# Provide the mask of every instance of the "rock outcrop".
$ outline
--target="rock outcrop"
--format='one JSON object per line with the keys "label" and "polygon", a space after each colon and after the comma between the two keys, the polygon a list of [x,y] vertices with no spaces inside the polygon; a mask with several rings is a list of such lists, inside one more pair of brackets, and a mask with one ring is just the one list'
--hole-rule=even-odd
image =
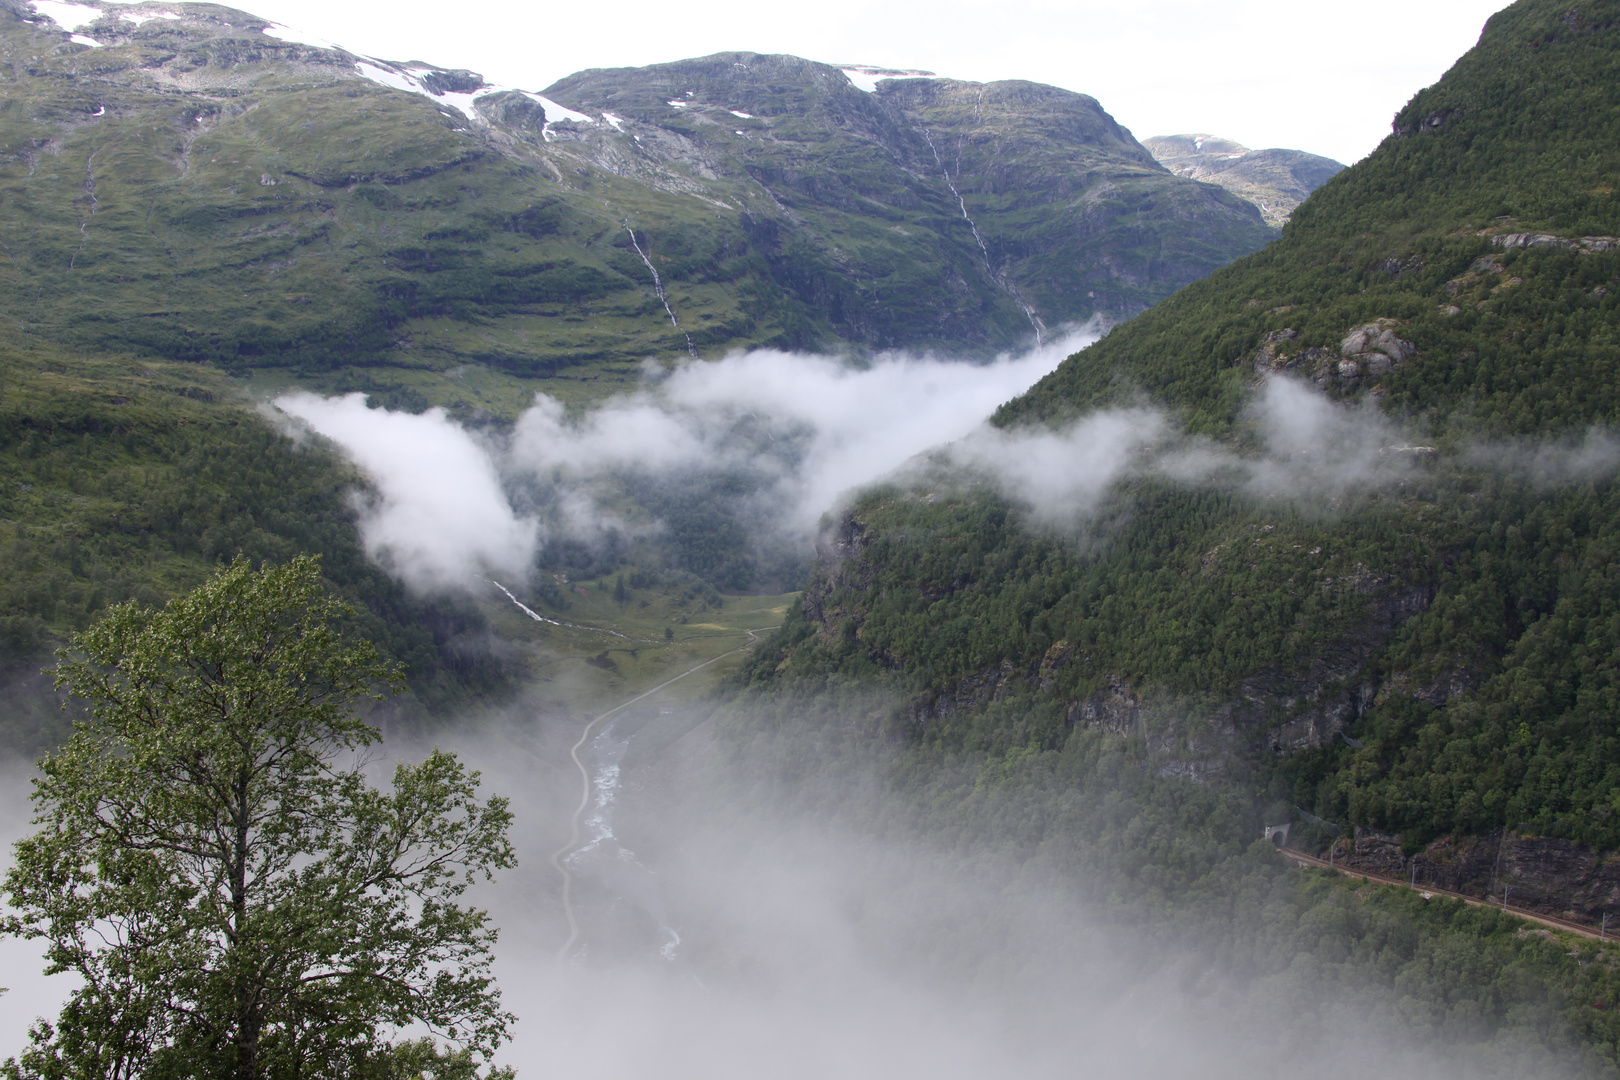
{"label": "rock outcrop", "polygon": [[1295,372],[1309,378],[1319,386],[1349,389],[1363,384],[1376,385],[1377,380],[1395,367],[1417,355],[1417,346],[1394,333],[1400,320],[1381,318],[1374,322],[1350,328],[1336,347],[1299,347],[1300,331],[1288,328],[1265,334],[1258,348],[1245,359],[1258,375]]}

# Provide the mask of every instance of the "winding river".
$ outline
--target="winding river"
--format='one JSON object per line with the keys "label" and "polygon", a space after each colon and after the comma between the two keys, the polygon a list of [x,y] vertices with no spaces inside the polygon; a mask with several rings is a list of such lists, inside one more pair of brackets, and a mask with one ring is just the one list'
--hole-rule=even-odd
{"label": "winding river", "polygon": [[[639,862],[633,852],[619,844],[612,828],[620,789],[620,764],[630,744],[630,736],[616,733],[613,720],[627,709],[679,681],[723,659],[750,648],[759,640],[758,635],[775,627],[744,629],[748,642],[695,665],[589,720],[569,754],[580,776],[580,799],[571,817],[569,840],[550,857],[563,883],[562,899],[569,932],[558,954],[559,961],[582,958],[585,944],[575,905],[574,886],[578,878],[596,879],[611,895],[646,912],[657,923],[660,940],[657,951],[666,962],[676,960],[681,939],[665,908],[656,874]],[[489,582],[534,621],[627,637],[615,631],[564,623],[541,616],[520,601],[499,582]]]}

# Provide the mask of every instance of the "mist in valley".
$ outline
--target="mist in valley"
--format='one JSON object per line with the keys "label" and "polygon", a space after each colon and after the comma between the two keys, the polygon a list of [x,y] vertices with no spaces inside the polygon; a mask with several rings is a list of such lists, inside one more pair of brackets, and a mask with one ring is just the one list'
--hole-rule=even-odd
{"label": "mist in valley", "polygon": [[[580,783],[567,756],[579,718],[541,713],[474,717],[438,741],[482,770],[485,789],[512,798],[519,866],[469,895],[502,928],[494,970],[516,1027],[495,1060],[526,1077],[568,1076],[589,1080],[938,1077],[1287,1077],[1576,1075],[1516,1029],[1464,1049],[1432,1050],[1378,988],[1335,985],[1315,971],[1255,964],[1252,940],[1223,941],[1194,921],[1162,920],[1086,841],[1117,797],[1093,789],[1056,807],[1050,791],[1018,784],[988,804],[959,769],[926,794],[970,808],[943,831],[920,824],[920,799],[892,791],[895,749],[872,751],[869,717],[888,703],[869,698],[764,717],[703,707],[626,713],[614,738],[626,747],[615,809],[617,874],[577,867],[573,895],[581,933],[571,949],[553,854],[566,838]],[[69,977],[41,977],[35,948],[10,939],[2,944],[9,993],[0,997],[0,1054],[20,1050],[28,1023],[55,1013]],[[1260,888],[1247,897],[1261,939],[1280,898]],[[427,747],[390,743],[375,770],[420,757]],[[23,833],[20,799],[5,806],[7,841]],[[7,792],[20,792],[26,767],[13,762]],[[671,951],[665,925],[680,935]]]}
{"label": "mist in valley", "polygon": [[[642,385],[571,415],[543,392],[508,432],[465,429],[437,409],[414,415],[367,407],[363,394],[327,399],[303,392],[276,398],[273,409],[295,432],[329,438],[366,473],[374,489],[360,500],[360,531],[369,552],[419,592],[469,586],[480,573],[523,577],[548,551],[651,539],[703,541],[680,534],[728,531],[760,562],[802,574],[820,518],[849,496],[932,447],[952,442],[982,427],[994,407],[1024,391],[1068,355],[1099,337],[1095,328],[1080,326],[1040,347],[981,365],[931,355],[885,354],[859,365],[834,357],[753,350],[716,361],[644,364]],[[709,578],[720,576],[698,556],[690,569]],[[749,583],[735,575],[721,585],[745,588]]]}
{"label": "mist in valley", "polygon": [[[896,1076],[1147,1077],[1363,1076],[1371,1071],[1402,1076],[1562,1075],[1540,1047],[1513,1030],[1459,1053],[1427,1050],[1396,1003],[1312,971],[1255,962],[1255,940],[1221,940],[1192,918],[1165,920],[1112,861],[1131,852],[1104,853],[1088,843],[1120,806],[1153,796],[1084,789],[1061,798],[1038,782],[1016,782],[987,799],[962,769],[945,768],[925,798],[962,807],[945,829],[926,824],[920,794],[894,790],[903,750],[873,748],[870,717],[891,704],[872,696],[765,715],[706,707],[626,712],[606,741],[620,746],[610,866],[575,866],[574,901],[581,933],[571,946],[551,853],[565,839],[578,782],[563,755],[577,727],[543,715],[494,722],[455,741],[493,788],[514,796],[521,868],[478,896],[503,928],[497,968],[507,1006],[520,1016],[513,1041],[499,1057],[527,1076],[869,1078]],[[1256,884],[1249,918],[1261,943],[1284,891]],[[1278,918],[1279,948],[1296,929]]]}
{"label": "mist in valley", "polygon": [[[929,779],[885,719],[897,703],[855,690],[809,701],[635,706],[581,738],[589,717],[562,708],[556,686],[492,714],[460,717],[436,738],[484,771],[485,789],[513,799],[520,866],[474,896],[502,929],[495,969],[518,1027],[498,1058],[528,1077],[632,1078],[1149,1077],[1561,1075],[1566,1070],[1523,1034],[1546,1019],[1533,1013],[1461,1051],[1411,1015],[1417,1005],[1345,975],[1307,949],[1290,965],[1301,931],[1287,916],[1287,872],[1255,870],[1261,809],[1178,781],[1156,780],[1087,731],[1072,736],[1083,775],[1016,773],[997,791],[979,785],[973,756],[930,761]],[[490,575],[523,589],[542,577],[549,551],[665,542],[681,528],[671,508],[694,498],[744,532],[759,567],[806,566],[824,519],[869,484],[891,482],[923,495],[989,484],[1044,526],[1079,530],[1119,483],[1146,476],[1225,487],[1261,499],[1311,500],[1407,482],[1434,452],[1377,410],[1344,407],[1306,385],[1275,377],[1252,396],[1250,444],[1242,453],[1184,435],[1174,417],[1145,404],[1097,412],[1051,430],[996,430],[986,417],[1096,335],[1083,330],[1050,348],[984,365],[896,355],[862,366],[762,351],[708,363],[648,364],[641,387],[573,414],[542,394],[509,432],[464,428],[436,409],[417,415],[368,408],[362,397],[283,396],[274,405],[291,429],[331,439],[368,476],[370,489],[354,495],[366,551],[421,594],[474,590]],[[1144,877],[1143,862],[1181,844],[1249,884],[1235,894],[1237,938]],[[1472,464],[1558,480],[1613,469],[1613,442],[1599,432],[1566,445],[1470,449]],[[0,997],[0,1055],[18,1051],[33,1017],[53,1014],[66,989],[38,974],[37,949],[3,942],[8,994]],[[25,833],[25,763],[10,764],[5,839]],[[585,800],[598,822],[568,844],[583,786],[575,751],[596,779]],[[1165,832],[1169,805],[1210,823],[1202,840]],[[378,768],[426,749],[394,738]],[[575,935],[563,906],[564,870],[571,876]]]}
{"label": "mist in valley", "polygon": [[608,553],[598,566],[647,554],[732,591],[797,588],[823,518],[878,481],[945,492],[988,483],[1040,524],[1079,529],[1121,479],[1148,476],[1227,487],[1261,498],[1312,500],[1401,481],[1427,449],[1373,406],[1346,407],[1305,383],[1275,376],[1256,389],[1249,411],[1255,446],[1245,454],[1183,433],[1175,418],[1147,404],[1096,411],[1054,428],[997,428],[986,422],[995,407],[1025,390],[1069,354],[1096,339],[1096,331],[1082,327],[1042,348],[984,365],[896,353],[860,367],[835,358],[758,351],[667,366],[649,361],[640,387],[572,413],[542,392],[508,431],[463,427],[436,408],[417,415],[370,407],[361,393],[328,399],[301,392],[276,398],[271,412],[302,438],[316,434],[334,442],[369,478],[371,489],[355,495],[362,539],[371,556],[421,594],[478,589],[485,575],[523,584],[567,552]]}

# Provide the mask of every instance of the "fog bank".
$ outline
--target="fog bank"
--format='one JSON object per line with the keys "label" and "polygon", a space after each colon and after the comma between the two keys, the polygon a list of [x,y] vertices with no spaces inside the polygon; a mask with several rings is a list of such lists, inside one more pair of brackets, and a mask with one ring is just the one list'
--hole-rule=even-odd
{"label": "fog bank", "polygon": [[[648,362],[641,385],[573,416],[545,393],[502,435],[469,432],[437,409],[414,415],[367,408],[363,394],[327,400],[305,393],[281,396],[274,406],[298,425],[332,439],[373,480],[375,496],[359,503],[361,535],[370,554],[418,592],[474,587],[479,574],[520,581],[560,542],[601,548],[608,537],[741,546],[782,567],[805,565],[819,520],[865,487],[884,479],[937,488],[989,483],[1045,525],[1077,529],[1119,480],[1149,474],[1185,483],[1221,485],[1263,499],[1321,500],[1400,482],[1439,452],[1370,401],[1336,402],[1312,385],[1283,376],[1267,378],[1251,395],[1246,409],[1247,445],[1239,448],[1187,436],[1166,413],[1148,405],[1095,411],[1059,427],[994,428],[985,421],[994,408],[1027,388],[1095,335],[1081,329],[1045,348],[983,365],[895,353],[862,368],[831,358],[762,350],[668,367]],[[1515,474],[1541,485],[1597,478],[1620,466],[1620,441],[1596,430],[1580,440],[1473,443],[1455,457],[1465,466]]]}
{"label": "fog bank", "polygon": [[[729,734],[697,713],[632,715],[622,809],[627,834],[660,889],[658,917],[587,879],[575,882],[585,944],[566,963],[556,957],[567,932],[550,854],[566,835],[579,784],[566,757],[579,723],[560,711],[519,716],[510,725],[472,724],[439,740],[484,772],[484,791],[512,796],[519,867],[469,894],[501,927],[494,973],[518,1025],[495,1059],[529,1079],[563,1076],[585,1080],[889,1080],[894,1077],[1124,1080],[1400,1076],[1440,1080],[1528,1074],[1552,1078],[1578,1074],[1524,1032],[1551,1019],[1537,1015],[1442,1046],[1424,1043],[1409,1003],[1378,987],[1337,980],[1308,952],[1296,963],[1257,964],[1250,954],[1275,919],[1284,954],[1299,947],[1277,909],[1289,892],[1252,877],[1238,904],[1232,923],[1183,922],[1141,905],[1147,894],[1105,864],[1062,856],[1103,823],[1085,813],[1064,816],[1057,804],[1129,805],[1142,794],[1065,788],[1019,799],[1017,782],[1000,788],[1009,830],[988,844],[960,812],[975,795],[971,778],[939,782],[927,797],[952,827],[920,831],[906,824],[920,802],[886,789],[889,750],[860,732],[877,699],[823,708],[820,715],[733,716]],[[6,942],[7,983],[17,991],[0,999],[0,1057],[18,1052],[34,1015],[53,1015],[69,985],[63,977],[41,978],[29,946]],[[660,919],[671,919],[683,941],[673,957],[660,949]],[[6,801],[8,839],[22,833],[20,798]],[[417,760],[423,748],[390,742],[388,758]]]}
{"label": "fog bank", "polygon": [[419,415],[367,408],[362,393],[327,400],[307,392],[278,397],[275,407],[336,443],[375,484],[375,498],[359,501],[362,541],[369,555],[387,569],[423,592],[465,587],[468,576],[480,570],[519,578],[528,572],[540,535],[537,521],[514,513],[504,492],[490,448],[448,418],[442,409],[431,409]]}
{"label": "fog bank", "polygon": [[[845,721],[784,716],[795,734],[770,735],[766,716],[738,720],[741,743],[705,723],[669,742],[653,726],[634,738],[623,778],[626,838],[662,884],[656,915],[586,879],[575,883],[585,945],[562,965],[554,952],[566,935],[545,853],[567,816],[506,747],[462,743],[496,788],[517,792],[524,879],[480,894],[504,929],[498,971],[507,1003],[520,1017],[514,1042],[498,1057],[528,1076],[653,1080],[968,1078],[1239,1078],[1411,1076],[1441,1079],[1531,1073],[1548,1078],[1574,1074],[1519,1032],[1502,1030],[1438,1050],[1386,1012],[1392,1003],[1383,989],[1325,978],[1310,955],[1256,973],[1249,940],[1217,938],[1150,910],[1137,915],[1106,901],[1117,885],[1131,898],[1137,889],[1100,864],[1075,864],[1045,853],[1086,837],[1065,837],[1055,807],[1060,791],[1006,808],[1021,824],[994,844],[897,826],[915,811],[882,780],[887,750],[860,734],[853,714]],[[1241,903],[1258,909],[1237,922],[1249,927],[1277,902],[1257,880]],[[661,921],[668,918],[683,940],[672,961],[661,952]],[[657,752],[635,755],[639,738],[652,738]],[[1033,825],[1049,834],[1037,847],[1026,834]]]}
{"label": "fog bank", "polygon": [[818,519],[849,493],[892,472],[915,455],[973,432],[999,404],[1017,395],[1099,334],[1080,327],[1038,349],[979,365],[929,355],[885,354],[863,367],[829,357],[760,350],[667,367],[649,361],[641,386],[571,418],[556,399],[540,393],[506,439],[474,435],[434,408],[419,415],[367,408],[363,394],[327,399],[304,393],[284,395],[273,402],[284,416],[334,441],[372,479],[378,497],[360,506],[362,538],[371,555],[419,592],[463,586],[481,572],[521,578],[549,538],[591,540],[607,528],[633,534],[659,530],[657,518],[626,516],[624,483],[720,485],[754,527],[783,543],[807,548]]}

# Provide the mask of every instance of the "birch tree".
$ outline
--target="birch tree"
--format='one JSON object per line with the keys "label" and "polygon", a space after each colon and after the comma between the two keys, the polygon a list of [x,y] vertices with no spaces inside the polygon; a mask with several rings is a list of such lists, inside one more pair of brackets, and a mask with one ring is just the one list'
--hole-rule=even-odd
{"label": "birch tree", "polygon": [[418,764],[398,764],[387,788],[367,781],[367,752],[381,737],[353,708],[399,689],[401,673],[367,642],[346,639],[338,626],[351,609],[326,594],[313,557],[256,571],[240,558],[194,591],[160,609],[120,605],[63,651],[56,682],[89,704],[66,747],[41,759],[33,795],[38,831],[16,844],[0,932],[44,941],[48,973],[73,973],[81,979],[55,1023],[40,1021],[25,1052],[3,1066],[7,1077],[224,1077],[273,1080],[388,1075],[392,1063],[421,1056],[419,1043],[390,1043],[400,1028],[416,1024],[484,1058],[506,1037],[509,1021],[488,968],[496,932],[485,913],[459,900],[470,883],[514,864],[506,800],[478,797],[479,775],[437,749]]}

